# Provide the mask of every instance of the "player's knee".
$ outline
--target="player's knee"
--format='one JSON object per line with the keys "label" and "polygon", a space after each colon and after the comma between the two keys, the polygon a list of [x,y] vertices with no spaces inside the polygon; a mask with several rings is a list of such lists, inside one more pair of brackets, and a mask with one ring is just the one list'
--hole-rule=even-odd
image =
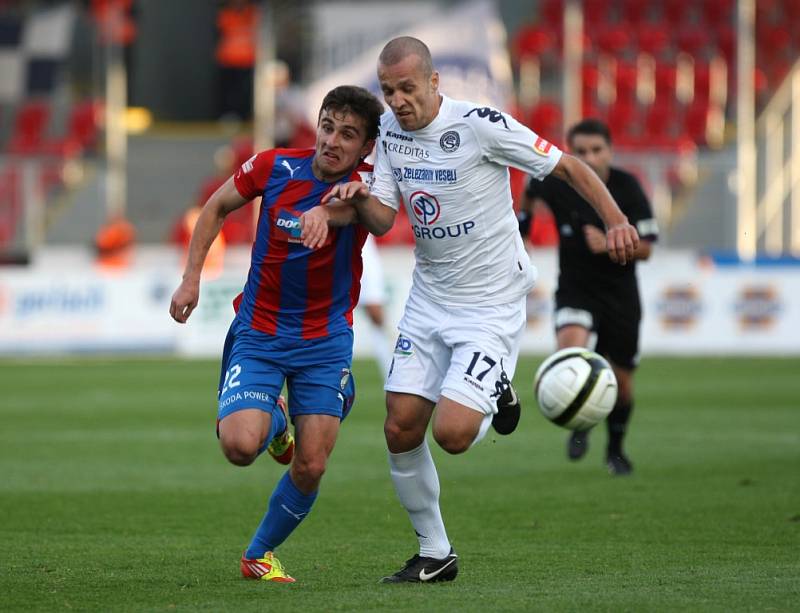
{"label": "player's knee", "polygon": [[251,437],[232,437],[230,438],[221,438],[221,444],[223,453],[228,461],[237,466],[248,466],[254,462],[258,455],[258,450],[259,446],[257,441]]}
{"label": "player's knee", "polygon": [[424,436],[424,429],[421,430],[418,424],[396,419],[388,416],[384,424],[384,432],[386,440],[390,450],[395,450],[404,451],[412,449],[420,445]]}
{"label": "player's knee", "polygon": [[459,454],[464,452],[469,449],[475,436],[463,431],[448,429],[438,428],[434,424],[433,433],[434,438],[442,449],[451,454]]}
{"label": "player's knee", "polygon": [[294,461],[291,468],[292,479],[301,490],[308,491],[316,490],[326,470],[326,462],[324,458],[304,458],[297,456]]}

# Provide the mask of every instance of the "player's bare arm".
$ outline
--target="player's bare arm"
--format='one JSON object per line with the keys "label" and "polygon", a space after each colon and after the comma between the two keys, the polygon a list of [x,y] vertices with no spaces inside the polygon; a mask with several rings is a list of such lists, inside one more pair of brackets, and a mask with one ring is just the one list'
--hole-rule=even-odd
{"label": "player's bare arm", "polygon": [[211,245],[220,232],[225,218],[228,214],[244,205],[247,201],[237,192],[232,176],[211,196],[204,206],[192,233],[182,282],[173,294],[170,306],[170,314],[178,323],[185,323],[199,302],[199,283],[203,264]]}
{"label": "player's bare arm", "polygon": [[337,202],[315,207],[304,213],[300,216],[301,238],[302,243],[306,248],[315,249],[323,245],[327,238],[330,227],[342,227],[359,222],[357,211],[352,204]]}
{"label": "player's bare arm", "polygon": [[[608,253],[605,233],[596,227],[588,224],[583,226],[584,235],[587,245],[592,253],[599,254]],[[633,259],[638,260],[648,260],[652,251],[652,241],[644,239],[640,239],[638,246],[634,251],[633,255]]]}
{"label": "player's bare arm", "polygon": [[623,265],[634,259],[634,253],[639,245],[638,233],[619,208],[606,187],[591,168],[574,156],[564,153],[551,174],[571,185],[585,200],[591,204],[606,225],[606,242],[608,255],[612,261]]}
{"label": "player's bare arm", "polygon": [[374,235],[381,236],[390,230],[395,220],[396,211],[390,207],[385,205],[379,200],[370,194],[368,186],[361,182],[354,181],[337,185],[323,197],[322,202],[324,204],[336,198],[354,206],[358,216],[358,220]]}

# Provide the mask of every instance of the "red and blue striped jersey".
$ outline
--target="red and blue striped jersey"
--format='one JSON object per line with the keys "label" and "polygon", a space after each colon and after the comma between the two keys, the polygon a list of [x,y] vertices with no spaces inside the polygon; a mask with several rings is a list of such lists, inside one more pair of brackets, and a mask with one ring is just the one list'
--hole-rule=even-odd
{"label": "red and blue striped jersey", "polygon": [[[336,184],[319,181],[312,172],[314,149],[272,149],[258,154],[243,164],[233,176],[236,189],[244,199],[262,198],[248,278],[244,290],[234,302],[239,320],[254,329],[270,335],[310,339],[328,336],[352,327],[352,312],[358,301],[362,268],[361,252],[368,233],[361,224],[331,229],[325,243],[312,251],[301,244],[299,218],[303,213],[320,204],[320,199]],[[338,183],[362,179],[357,170],[343,178]],[[369,172],[372,168],[362,165],[358,170]]]}

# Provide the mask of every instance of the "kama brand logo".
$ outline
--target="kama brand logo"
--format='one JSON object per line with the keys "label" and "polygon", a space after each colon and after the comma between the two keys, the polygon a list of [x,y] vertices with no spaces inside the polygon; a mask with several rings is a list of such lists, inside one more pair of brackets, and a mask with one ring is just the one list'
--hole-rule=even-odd
{"label": "kama brand logo", "polygon": [[413,138],[406,135],[397,133],[392,131],[387,131],[386,134],[387,137],[408,142],[413,142]]}
{"label": "kama brand logo", "polygon": [[448,153],[456,152],[460,145],[460,136],[458,132],[452,130],[444,133],[441,137],[439,143],[442,150]]}
{"label": "kama brand logo", "polygon": [[770,327],[775,323],[776,317],[781,310],[781,305],[777,290],[770,286],[745,286],[740,291],[735,307],[741,327],[745,330],[762,330]]}
{"label": "kama brand logo", "polygon": [[300,242],[301,230],[299,218],[286,210],[281,210],[278,215],[275,221],[275,225],[285,233],[289,235],[289,242]]}
{"label": "kama brand logo", "polygon": [[469,117],[472,113],[476,113],[479,118],[487,118],[492,123],[502,122],[506,129],[510,129],[506,120],[502,113],[489,107],[485,107],[479,108],[477,107],[472,109],[462,117]]}
{"label": "kama brand logo", "polygon": [[550,142],[546,140],[538,136],[533,146],[534,152],[540,155],[545,156],[548,154],[552,146]]}
{"label": "kama brand logo", "polygon": [[281,165],[289,170],[290,174],[290,178],[293,178],[293,175],[295,171],[300,167],[298,166],[294,168],[291,166],[287,160],[283,160]]}
{"label": "kama brand logo", "polygon": [[665,288],[658,303],[657,308],[665,328],[669,329],[684,330],[693,326],[702,310],[702,305],[699,293],[692,285],[681,285],[669,286]]}
{"label": "kama brand logo", "polygon": [[412,194],[409,200],[411,205],[412,210],[417,220],[424,225],[428,226],[436,222],[440,215],[441,209],[438,201],[434,196],[422,191],[417,191]]}
{"label": "kama brand logo", "polygon": [[411,356],[413,353],[413,346],[411,340],[401,334],[397,339],[394,351],[394,354],[398,355],[407,356]]}

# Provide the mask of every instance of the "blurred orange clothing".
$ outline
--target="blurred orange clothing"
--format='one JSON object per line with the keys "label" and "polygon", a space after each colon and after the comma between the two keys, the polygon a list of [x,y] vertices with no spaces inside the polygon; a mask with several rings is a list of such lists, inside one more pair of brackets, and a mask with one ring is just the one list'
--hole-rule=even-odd
{"label": "blurred orange clothing", "polygon": [[232,68],[250,68],[254,66],[256,53],[257,11],[256,7],[250,5],[240,8],[223,8],[218,12],[217,25],[220,32],[220,38],[216,51],[216,61],[222,66]]}
{"label": "blurred orange clothing", "polygon": [[99,228],[95,236],[95,245],[98,263],[102,266],[109,267],[126,267],[130,262],[136,235],[135,227],[124,218],[116,218],[106,223]]}

